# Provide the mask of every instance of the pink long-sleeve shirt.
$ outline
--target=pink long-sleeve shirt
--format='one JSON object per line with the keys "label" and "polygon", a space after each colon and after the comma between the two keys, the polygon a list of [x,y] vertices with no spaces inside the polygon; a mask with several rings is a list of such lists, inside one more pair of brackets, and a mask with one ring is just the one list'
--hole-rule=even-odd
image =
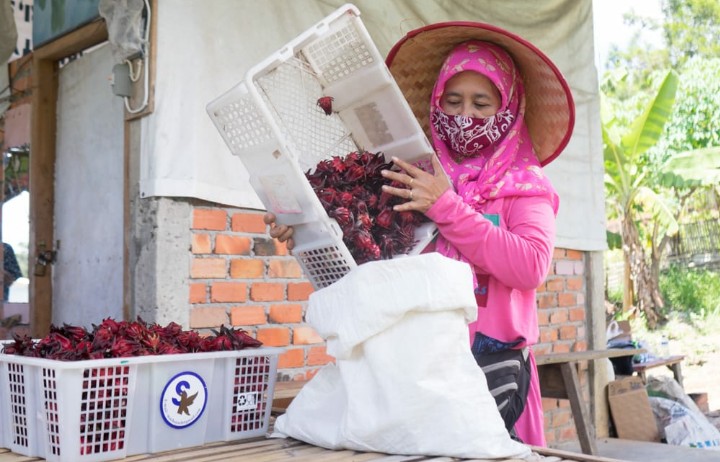
{"label": "pink long-sleeve shirt", "polygon": [[[546,278],[552,259],[555,234],[555,216],[549,196],[513,197],[501,198],[487,202],[482,215],[463,201],[454,191],[448,189],[425,214],[437,224],[440,233],[473,265],[479,281],[487,281],[487,298],[484,306],[479,305],[477,321],[470,325],[471,341],[476,331],[505,342],[512,342],[523,339],[519,347],[536,343],[539,335],[536,304],[536,289]],[[499,219],[498,227],[483,215],[496,215]]]}
{"label": "pink long-sleeve shirt", "polygon": [[[479,284],[487,284],[487,297],[478,297],[478,320],[469,325],[470,343],[478,331],[501,341],[510,342],[522,339],[518,347],[535,344],[538,340],[539,330],[537,318],[536,289],[546,278],[552,259],[555,235],[555,213],[549,196],[514,197],[496,199],[487,203],[483,215],[469,206],[453,190],[447,190],[425,214],[437,224],[440,233],[474,266]],[[532,351],[529,358],[533,372],[525,409],[515,425],[516,434],[526,443],[541,446],[546,445],[543,428],[543,410],[535,360]],[[496,215],[500,222],[496,225],[484,215]]]}

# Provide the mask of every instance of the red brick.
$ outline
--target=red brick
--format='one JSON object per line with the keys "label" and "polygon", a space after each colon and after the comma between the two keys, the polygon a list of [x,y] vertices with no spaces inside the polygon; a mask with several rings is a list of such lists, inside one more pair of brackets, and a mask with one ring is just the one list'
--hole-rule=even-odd
{"label": "red brick", "polygon": [[542,406],[544,413],[547,413],[552,411],[558,408],[558,401],[557,399],[549,398],[541,398]]}
{"label": "red brick", "polygon": [[327,354],[326,348],[325,346],[311,347],[308,353],[307,364],[309,366],[321,366],[335,361],[335,358],[332,356]]}
{"label": "red brick", "polygon": [[545,326],[549,324],[549,314],[547,310],[538,310],[537,316],[538,318],[538,322],[539,326]]}
{"label": "red brick", "polygon": [[575,293],[559,293],[558,296],[558,305],[561,307],[566,307],[573,306],[577,305],[577,297]]}
{"label": "red brick", "polygon": [[230,313],[231,324],[234,326],[267,325],[267,318],[265,312],[264,307],[259,305],[254,305],[250,306],[236,306],[231,308]]}
{"label": "red brick", "polygon": [[258,279],[264,277],[265,264],[263,260],[259,259],[248,258],[246,259],[233,259],[230,263],[230,277],[237,279]]}
{"label": "red brick", "polygon": [[558,295],[554,294],[541,295],[543,296],[538,297],[538,307],[542,309],[546,308],[557,307],[557,296]]}
{"label": "red brick", "polygon": [[570,351],[570,347],[568,344],[560,343],[555,343],[552,347],[552,352],[555,353],[567,353]]}
{"label": "red brick", "polygon": [[579,277],[568,277],[566,280],[566,285],[568,290],[571,291],[581,291],[583,287],[583,282],[584,282],[583,278]]}
{"label": "red brick", "polygon": [[296,368],[305,366],[304,357],[304,348],[297,348],[295,349],[289,349],[279,355],[278,360],[278,369],[289,368]]}
{"label": "red brick", "polygon": [[555,435],[553,431],[549,430],[546,427],[545,431],[545,435],[546,443],[551,447],[551,443],[555,443],[556,441]]}
{"label": "red brick", "polygon": [[271,305],[269,311],[269,318],[271,322],[279,324],[288,323],[298,323],[302,322],[303,313],[303,309],[302,305],[296,304],[279,304],[277,305]]}
{"label": "red brick", "polygon": [[239,236],[219,235],[216,236],[215,251],[216,254],[243,255],[249,255],[252,242],[252,239],[244,236]]}
{"label": "red brick", "polygon": [[547,354],[551,352],[551,346],[549,345],[534,345],[533,347],[533,351],[536,356],[538,355]]}
{"label": "red brick", "polygon": [[303,275],[301,266],[295,258],[290,258],[288,259],[271,259],[268,265],[268,277],[273,278],[299,278]]}
{"label": "red brick", "polygon": [[561,309],[562,310],[557,310],[552,313],[550,317],[550,324],[553,325],[561,324],[565,323],[568,319],[568,314],[567,310]]}
{"label": "red brick", "polygon": [[323,343],[324,341],[322,337],[311,327],[307,326],[299,326],[294,328],[293,333],[293,344],[297,345],[314,344]]}
{"label": "red brick", "polygon": [[561,278],[554,278],[556,279],[548,280],[546,283],[547,290],[551,292],[560,292],[563,290],[564,286],[564,280]]}
{"label": "red brick", "polygon": [[257,339],[261,341],[264,345],[271,346],[276,346],[280,347],[289,345],[290,339],[290,330],[285,327],[274,327],[270,328],[264,328],[258,329],[257,335]]}
{"label": "red brick", "polygon": [[274,242],[275,250],[275,255],[278,256],[285,256],[289,255],[289,252],[287,248],[287,244],[285,242],[281,242],[275,238]]}
{"label": "red brick", "polygon": [[569,426],[560,430],[559,442],[577,441],[577,435],[575,425]]}
{"label": "red brick", "polygon": [[256,282],[251,285],[250,292],[250,299],[254,301],[279,301],[284,299],[284,285],[279,283],[270,283]]}
{"label": "red brick", "polygon": [[193,254],[208,254],[212,252],[211,238],[209,234],[192,234],[192,243],[191,250]]}
{"label": "red brick", "polygon": [[227,221],[227,214],[224,210],[212,209],[193,209],[193,218],[192,229],[203,229],[220,231],[226,229]]}
{"label": "red brick", "polygon": [[288,283],[287,288],[288,293],[287,298],[288,301],[303,301],[308,300],[310,294],[314,292],[311,282],[303,282],[301,283]]}
{"label": "red brick", "polygon": [[585,319],[585,309],[583,308],[573,308],[569,309],[569,320],[572,321],[584,321]]}
{"label": "red brick", "polygon": [[579,340],[575,342],[574,346],[573,351],[587,351],[587,342],[584,340]]}
{"label": "red brick", "polygon": [[247,298],[247,286],[245,283],[233,282],[214,282],[211,287],[211,302],[244,302]]}
{"label": "red brick", "polygon": [[566,249],[566,258],[570,259],[571,260],[582,260],[584,255],[582,251]]}
{"label": "red brick", "polygon": [[194,258],[191,265],[190,278],[224,278],[227,274],[226,260],[222,258]]}
{"label": "red brick", "polygon": [[189,303],[193,304],[200,303],[205,303],[207,300],[207,291],[206,284],[200,283],[192,283],[188,285],[190,289],[189,298]]}
{"label": "red brick", "polygon": [[227,324],[228,320],[227,314],[224,308],[214,307],[205,307],[203,308],[193,308],[189,314],[189,320],[190,328],[213,328],[218,327],[221,325]]}
{"label": "red brick", "polygon": [[540,340],[538,340],[542,343],[548,343],[556,341],[558,338],[558,333],[556,329],[542,329],[540,333]]}
{"label": "red brick", "polygon": [[571,422],[572,417],[571,412],[566,410],[562,411],[557,411],[553,413],[552,418],[552,424],[551,422],[552,427],[558,427],[563,426]]}
{"label": "red brick", "polygon": [[565,249],[559,248],[555,248],[553,252],[553,259],[555,260],[562,259],[564,258],[566,253]]}
{"label": "red brick", "polygon": [[231,222],[231,228],[233,232],[256,233],[266,233],[266,225],[263,220],[263,214],[253,213],[237,213],[232,215]]}

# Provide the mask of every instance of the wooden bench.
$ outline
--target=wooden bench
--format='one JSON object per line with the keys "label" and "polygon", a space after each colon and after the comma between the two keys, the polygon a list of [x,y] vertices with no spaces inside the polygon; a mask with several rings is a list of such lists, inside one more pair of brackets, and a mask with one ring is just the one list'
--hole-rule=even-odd
{"label": "wooden bench", "polygon": [[665,366],[672,371],[675,381],[677,381],[680,386],[684,388],[681,364],[685,357],[684,355],[673,355],[668,357],[656,358],[652,360],[640,363],[633,363],[633,372],[637,373],[645,384],[647,381],[646,373],[648,369]]}
{"label": "wooden bench", "polygon": [[536,356],[541,393],[542,397],[557,399],[569,399],[571,410],[582,452],[586,454],[597,454],[597,448],[595,438],[595,430],[589,410],[583,396],[577,372],[578,363],[586,361],[608,358],[628,356],[644,353],[644,349],[609,349],[562,353],[554,353]]}

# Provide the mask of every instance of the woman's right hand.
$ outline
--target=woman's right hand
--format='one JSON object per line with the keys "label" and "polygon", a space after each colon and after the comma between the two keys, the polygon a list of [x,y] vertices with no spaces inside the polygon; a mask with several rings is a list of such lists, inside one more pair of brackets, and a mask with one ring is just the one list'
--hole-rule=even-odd
{"label": "woman's right hand", "polygon": [[280,225],[276,223],[276,217],[272,212],[267,212],[263,218],[265,223],[270,226],[270,236],[277,239],[281,242],[286,242],[287,250],[292,250],[294,246],[294,241],[292,237],[294,230],[292,226]]}

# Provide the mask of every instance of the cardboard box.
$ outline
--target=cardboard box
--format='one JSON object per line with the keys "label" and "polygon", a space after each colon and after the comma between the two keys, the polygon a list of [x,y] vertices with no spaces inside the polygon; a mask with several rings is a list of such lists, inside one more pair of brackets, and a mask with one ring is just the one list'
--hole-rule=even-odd
{"label": "cardboard box", "polygon": [[648,394],[640,377],[630,376],[608,383],[608,398],[610,410],[618,438],[640,441],[660,442],[660,434],[650,404]]}

